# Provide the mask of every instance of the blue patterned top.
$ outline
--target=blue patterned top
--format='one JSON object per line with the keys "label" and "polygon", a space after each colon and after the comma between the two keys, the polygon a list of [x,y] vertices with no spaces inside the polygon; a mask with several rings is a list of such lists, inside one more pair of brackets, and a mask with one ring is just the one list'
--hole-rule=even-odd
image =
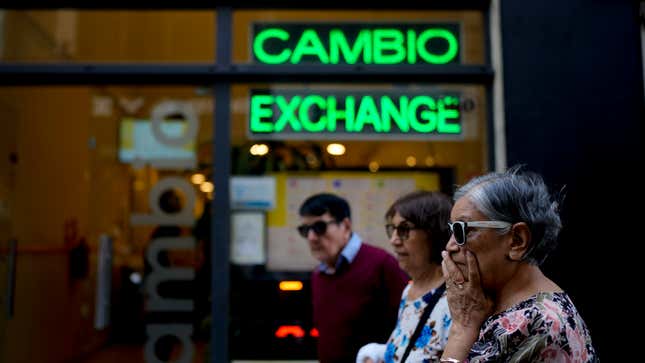
{"label": "blue patterned top", "polygon": [[[437,357],[440,357],[447,342],[449,330],[452,322],[445,291],[431,313],[424,327],[406,361],[411,362],[427,362],[436,361]],[[407,297],[412,284],[408,284],[402,294],[402,298],[400,303],[397,324],[386,344],[384,359],[385,363],[399,362],[408,345],[410,337],[414,332],[425,307],[436,290],[432,290],[423,296],[411,301]]]}

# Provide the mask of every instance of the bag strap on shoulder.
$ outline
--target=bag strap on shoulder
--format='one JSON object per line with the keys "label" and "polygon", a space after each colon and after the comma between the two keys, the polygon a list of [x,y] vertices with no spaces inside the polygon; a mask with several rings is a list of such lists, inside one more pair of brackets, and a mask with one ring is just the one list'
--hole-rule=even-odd
{"label": "bag strap on shoulder", "polygon": [[446,286],[444,282],[440,287],[435,290],[428,302],[422,314],[416,327],[414,332],[410,338],[408,344],[400,362],[404,363],[406,360],[422,331],[428,319],[430,314],[445,290]]}

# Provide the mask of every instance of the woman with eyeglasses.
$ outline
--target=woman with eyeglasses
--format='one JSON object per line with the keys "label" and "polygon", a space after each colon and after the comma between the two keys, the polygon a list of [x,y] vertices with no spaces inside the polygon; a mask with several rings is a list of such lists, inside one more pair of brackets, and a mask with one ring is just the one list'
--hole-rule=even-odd
{"label": "woman with eyeglasses", "polygon": [[594,362],[598,360],[587,327],[569,297],[561,288],[542,273],[539,266],[554,248],[561,225],[558,209],[558,201],[554,201],[539,175],[522,171],[517,166],[504,173],[492,173],[475,178],[456,191],[450,226],[452,235],[443,253],[443,271],[446,278],[448,302],[453,321],[448,342],[440,362]]}
{"label": "woman with eyeglasses", "polygon": [[362,347],[357,356],[357,363],[398,362],[417,362],[436,361],[441,354],[448,337],[451,321],[445,293],[445,286],[441,266],[441,251],[445,248],[449,235],[448,221],[452,204],[449,197],[438,192],[414,191],[396,200],[385,214],[386,223],[385,230],[401,268],[409,274],[412,279],[402,294],[396,326],[385,344],[372,343]]}

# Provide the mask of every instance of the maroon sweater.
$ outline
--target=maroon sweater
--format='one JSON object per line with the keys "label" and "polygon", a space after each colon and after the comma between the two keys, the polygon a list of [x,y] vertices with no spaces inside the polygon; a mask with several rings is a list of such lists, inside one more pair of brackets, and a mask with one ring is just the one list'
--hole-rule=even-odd
{"label": "maroon sweater", "polygon": [[365,344],[372,342],[384,343],[390,335],[395,325],[402,291],[409,279],[399,267],[395,258],[382,249],[363,243],[351,264],[343,264],[336,274],[330,275],[321,272],[317,268],[312,275],[312,289],[314,325],[319,330],[318,349],[318,356],[321,363],[355,362],[357,351]]}

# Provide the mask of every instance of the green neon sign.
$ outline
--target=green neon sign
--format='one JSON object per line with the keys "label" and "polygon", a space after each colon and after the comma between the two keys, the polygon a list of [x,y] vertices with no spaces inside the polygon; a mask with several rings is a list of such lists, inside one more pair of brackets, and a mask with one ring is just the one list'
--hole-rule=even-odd
{"label": "green neon sign", "polygon": [[274,23],[270,24],[253,24],[252,54],[255,62],[266,64],[325,64],[329,65],[346,64],[433,64],[440,65],[460,62],[460,27],[457,23],[433,24],[394,24],[390,23],[372,24],[347,23],[341,24],[316,24]]}
{"label": "green neon sign", "polygon": [[458,92],[439,93],[417,91],[403,94],[392,92],[381,92],[359,93],[322,91],[317,93],[301,92],[289,89],[284,91],[270,90],[251,90],[248,128],[251,138],[291,139],[296,138],[337,138],[350,139],[373,138],[422,138],[453,137],[462,135],[461,110],[461,98]]}

